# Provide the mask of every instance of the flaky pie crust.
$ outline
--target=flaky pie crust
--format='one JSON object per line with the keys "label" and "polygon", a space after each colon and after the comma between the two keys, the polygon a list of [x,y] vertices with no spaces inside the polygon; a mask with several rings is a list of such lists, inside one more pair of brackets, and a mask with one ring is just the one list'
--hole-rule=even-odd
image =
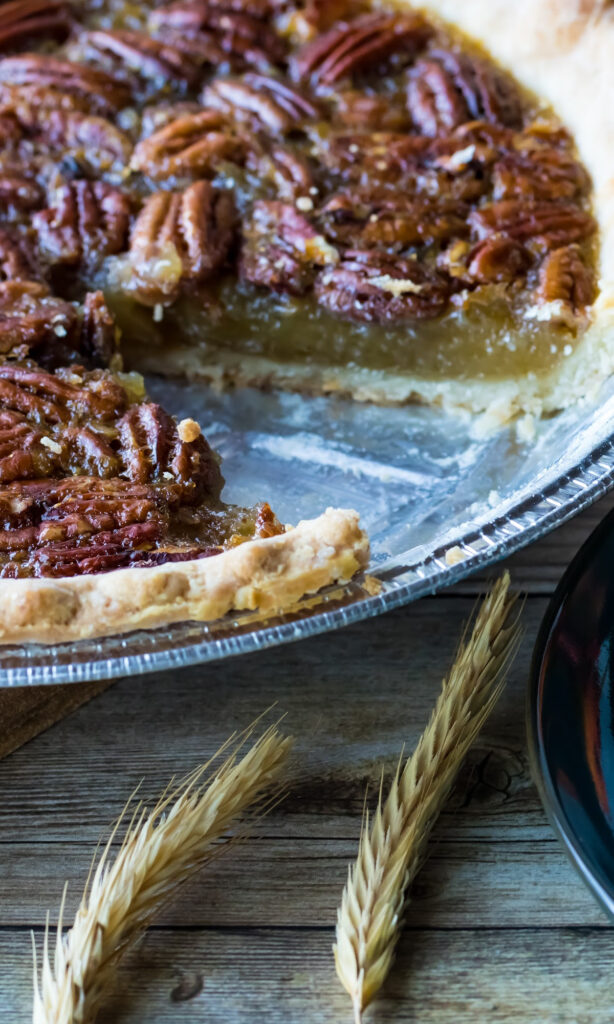
{"label": "flaky pie crust", "polygon": [[213,621],[232,611],[258,610],[265,617],[290,608],[302,597],[335,582],[346,582],[369,562],[369,544],[356,512],[331,508],[315,520],[305,520],[282,535],[247,542],[216,556],[147,568],[131,568],[73,578],[0,580],[0,601],[3,610],[0,622],[0,643],[56,643],[149,628],[186,620]]}

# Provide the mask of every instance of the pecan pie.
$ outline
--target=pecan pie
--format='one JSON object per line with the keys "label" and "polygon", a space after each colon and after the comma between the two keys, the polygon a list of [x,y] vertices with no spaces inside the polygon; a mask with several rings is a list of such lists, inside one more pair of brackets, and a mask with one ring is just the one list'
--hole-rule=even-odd
{"label": "pecan pie", "polygon": [[[607,80],[607,46],[614,33],[614,11],[598,0],[522,1],[520,12],[496,1],[398,3],[389,9],[354,0],[326,4],[305,0],[176,0],[148,5],[126,19],[99,5],[58,48],[44,79],[52,88],[63,75],[84,119],[95,117],[130,139],[129,158],[111,158],[110,171],[82,174],[130,196],[130,231],[118,250],[119,231],[96,248],[103,261],[93,277],[82,267],[80,279],[102,288],[123,332],[122,350],[129,366],[241,384],[271,384],[313,392],[337,391],[364,400],[393,404],[415,400],[494,413],[503,422],[519,411],[551,412],[588,392],[610,369],[607,235],[610,174],[601,150],[610,136],[607,107],[593,95]],[[34,87],[28,55],[11,55],[11,81]],[[97,109],[92,109],[91,75],[106,76]],[[600,70],[597,84],[581,72],[594,57]],[[106,150],[119,154],[120,144],[100,127]],[[131,90],[132,105],[116,109],[121,88]],[[66,57],[76,66],[71,76],[64,68]]]}
{"label": "pecan pie", "polygon": [[359,0],[145,0],[137,5],[117,0],[10,0],[0,4],[0,390],[0,573],[7,609],[0,639],[57,640],[190,618],[209,619],[233,609],[277,610],[365,565],[368,545],[353,513],[336,509],[287,531],[266,503],[245,510],[224,504],[219,464],[196,422],[176,419],[146,397],[139,370],[348,395],[385,404],[418,400],[491,413],[503,422],[519,411],[552,412],[592,390],[612,369],[613,276],[610,87],[614,10],[605,0],[404,0],[388,7]]}

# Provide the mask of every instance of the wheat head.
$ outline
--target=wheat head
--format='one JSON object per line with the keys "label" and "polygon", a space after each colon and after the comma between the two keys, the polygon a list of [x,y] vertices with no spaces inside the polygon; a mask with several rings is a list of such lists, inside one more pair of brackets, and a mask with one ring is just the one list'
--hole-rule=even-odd
{"label": "wheat head", "polygon": [[352,1000],[356,1024],[384,982],[393,959],[407,889],[422,862],[429,834],[466,754],[498,698],[519,637],[518,617],[510,615],[515,599],[509,595],[509,576],[507,572],[495,585],[479,609],[469,638],[463,637],[450,673],[443,679],[442,690],[426,727],[411,758],[399,764],[385,802],[381,794],[372,822],[365,814],[356,862],[351,865],[338,912],[334,950],[337,975]]}
{"label": "wheat head", "polygon": [[114,861],[110,859],[111,843],[117,831],[116,826],[97,865],[93,866],[71,929],[63,936],[61,906],[53,962],[50,955],[48,922],[45,935],[40,986],[35,965],[33,1024],[87,1024],[95,1018],[121,955],[136,941],[153,916],[197,869],[229,843],[219,843],[233,823],[277,779],[292,744],[273,725],[244,753],[243,748],[251,729],[240,738],[231,737],[221,750],[226,754],[230,746],[234,747],[217,770],[212,768],[213,759],[196,770],[173,792],[165,792],[151,813],[138,806]]}

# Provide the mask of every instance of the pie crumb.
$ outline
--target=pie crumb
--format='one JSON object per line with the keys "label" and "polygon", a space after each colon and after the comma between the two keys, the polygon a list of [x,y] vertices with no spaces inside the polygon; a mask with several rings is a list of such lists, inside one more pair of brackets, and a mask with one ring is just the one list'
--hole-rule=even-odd
{"label": "pie crumb", "polygon": [[369,279],[369,284],[373,285],[394,295],[402,295],[406,293],[419,294],[423,291],[423,287],[410,280],[393,278],[390,274],[383,274]]}
{"label": "pie crumb", "polygon": [[40,443],[45,447],[56,454],[62,454],[62,446],[58,442],[48,436],[44,436],[40,439]]}
{"label": "pie crumb", "polygon": [[465,560],[465,554],[459,546],[455,545],[446,551],[445,557],[445,561],[448,566],[453,566]]}
{"label": "pie crumb", "polygon": [[520,442],[529,442],[534,440],[536,433],[536,429],[534,416],[528,412],[526,415],[519,419],[516,423],[516,433],[517,437]]}
{"label": "pie crumb", "polygon": [[380,594],[382,590],[382,584],[380,580],[370,575],[366,575],[362,585],[364,590],[371,596],[376,596]]}
{"label": "pie crumb", "polygon": [[180,440],[186,443],[190,443],[196,440],[201,435],[201,429],[198,423],[189,417],[180,421],[177,426],[177,430]]}

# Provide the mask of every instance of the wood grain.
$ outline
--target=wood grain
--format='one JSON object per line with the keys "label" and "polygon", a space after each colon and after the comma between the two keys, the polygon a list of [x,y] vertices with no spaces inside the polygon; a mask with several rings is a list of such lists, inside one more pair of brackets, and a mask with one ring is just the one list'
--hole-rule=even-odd
{"label": "wood grain", "polygon": [[[403,744],[411,748],[424,725],[463,626],[484,583],[484,573],[450,592],[343,631],[282,648],[177,673],[125,679],[0,764],[0,1019],[22,1024],[30,1019],[30,927],[40,936],[47,908],[57,914],[63,881],[69,879],[69,909],[76,905],[96,843],[141,778],[145,794],[155,795],[173,773],[182,773],[214,751],[231,730],[243,727],[273,702],[297,738],[287,800],[258,827],[255,837],[201,874],[163,916],[125,969],[100,1024],[243,1023],[248,1019],[287,1024],[349,1021],[348,1003],[334,976],[331,954],[335,909],[358,836],[366,784],[374,798],[382,765],[390,771]],[[477,1020],[499,1024],[604,1024],[612,1019],[611,964],[614,958],[614,931],[567,861],[546,820],[531,778],[525,740],[524,697],[535,633],[561,569],[612,503],[610,499],[512,561],[515,581],[529,589],[522,646],[506,692],[474,750],[436,830],[431,855],[413,891],[398,961],[383,998],[372,1011],[372,1024],[474,1024]]]}
{"label": "wood grain", "polygon": [[63,717],[108,688],[110,681],[101,681],[96,683],[65,686],[42,686],[0,690],[0,758],[4,757],[58,721]]}
{"label": "wood grain", "polygon": [[[605,1024],[612,1019],[611,965],[614,958],[614,932],[601,929],[535,931],[508,928],[482,930],[406,929],[400,944],[397,961],[380,1000],[368,1014],[372,1024],[511,1024]],[[116,993],[99,1018],[99,1024],[187,1024],[265,1021],[269,1024],[349,1024],[347,998],[335,978],[331,958],[331,929],[255,929],[153,931],[121,972]],[[29,1019],[24,1011],[31,993],[30,936],[24,932],[0,934],[0,956],[4,972],[13,982],[3,1001],[5,1019],[13,1024]]]}

